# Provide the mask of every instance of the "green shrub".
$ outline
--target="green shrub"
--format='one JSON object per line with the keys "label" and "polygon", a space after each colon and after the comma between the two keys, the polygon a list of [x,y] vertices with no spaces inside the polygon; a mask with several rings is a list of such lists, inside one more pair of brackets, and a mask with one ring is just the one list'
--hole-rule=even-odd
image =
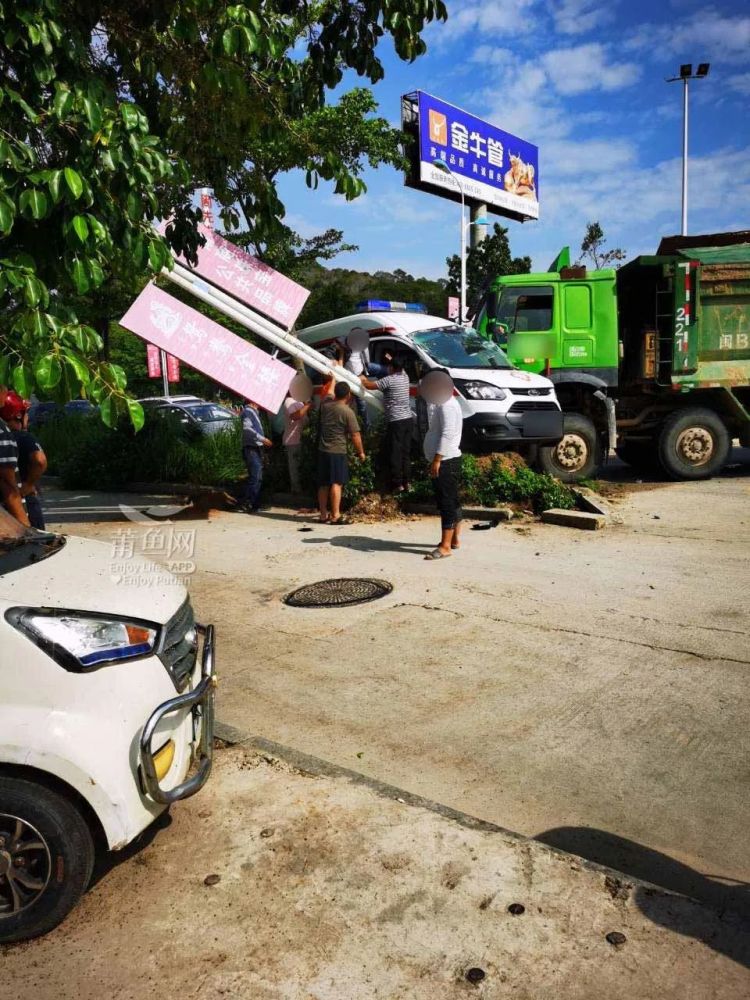
{"label": "green shrub", "polygon": [[[575,506],[575,496],[569,488],[549,475],[537,473],[523,464],[513,465],[496,456],[488,460],[465,454],[462,459],[462,477],[461,498],[464,503],[492,507],[504,502],[524,504],[537,512],[553,507],[569,509]],[[409,493],[409,499],[419,502],[433,498],[433,488],[428,473],[427,463],[419,462],[414,465],[415,475]]]}

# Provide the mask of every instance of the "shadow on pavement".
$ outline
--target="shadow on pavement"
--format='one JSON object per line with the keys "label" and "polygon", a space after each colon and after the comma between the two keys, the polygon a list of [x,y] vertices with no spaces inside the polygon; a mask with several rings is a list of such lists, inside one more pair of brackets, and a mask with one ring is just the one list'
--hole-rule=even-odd
{"label": "shadow on pavement", "polygon": [[[599,481],[625,485],[633,483],[639,483],[659,485],[671,485],[674,481],[662,473],[633,468],[612,454],[596,476]],[[714,478],[718,479],[729,478],[750,477],[750,448],[737,447],[732,449],[728,461]]]}
{"label": "shadow on pavement", "polygon": [[636,842],[596,828],[580,827],[559,827],[538,834],[534,839],[542,843],[661,887],[705,904],[721,914],[731,932],[722,940],[706,940],[699,911],[668,905],[669,901],[643,886],[636,887],[634,898],[640,910],[654,922],[686,936],[696,937],[715,950],[727,955],[738,963],[750,967],[750,885],[704,874],[667,855]]}
{"label": "shadow on pavement", "polygon": [[346,548],[364,552],[400,552],[411,553],[424,556],[428,552],[435,548],[435,543],[405,543],[384,539],[353,535],[339,535],[326,539],[304,539],[305,544],[318,543],[326,540],[333,546]]}

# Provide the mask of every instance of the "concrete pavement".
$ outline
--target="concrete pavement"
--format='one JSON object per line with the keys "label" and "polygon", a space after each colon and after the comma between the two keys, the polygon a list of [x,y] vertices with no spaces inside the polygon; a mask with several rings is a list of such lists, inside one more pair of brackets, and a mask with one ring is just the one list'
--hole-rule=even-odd
{"label": "concrete pavement", "polygon": [[427,803],[403,802],[388,789],[376,789],[294,755],[241,747],[218,752],[213,778],[197,797],[176,805],[167,824],[156,830],[124,862],[103,873],[64,925],[41,940],[0,948],[5,995],[44,1000],[195,1000],[220,996],[231,1000],[458,1000],[465,998],[532,1000],[742,1000],[750,989],[748,938],[738,922],[705,908],[461,816],[447,816]]}
{"label": "concrete pavement", "polygon": [[[743,467],[708,483],[674,484],[635,491],[615,503],[619,523],[596,534],[537,524],[465,533],[464,549],[448,562],[428,563],[421,558],[436,539],[435,519],[299,531],[300,520],[280,510],[259,515],[222,514],[194,526],[197,570],[190,583],[199,616],[217,623],[222,680],[218,715],[229,723],[653,881],[731,909],[748,911],[748,828],[746,691],[750,652],[747,614],[749,477]],[[336,576],[382,576],[395,586],[389,597],[373,604],[333,611],[288,609],[279,598],[299,584]],[[77,532],[106,537],[113,526],[82,524]]]}

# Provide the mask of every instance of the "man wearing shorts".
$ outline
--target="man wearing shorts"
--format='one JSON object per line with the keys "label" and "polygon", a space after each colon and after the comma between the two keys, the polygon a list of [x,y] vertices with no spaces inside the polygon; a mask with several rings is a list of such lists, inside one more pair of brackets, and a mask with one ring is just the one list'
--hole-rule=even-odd
{"label": "man wearing shorts", "polygon": [[341,516],[340,507],[343,487],[348,481],[347,440],[351,439],[360,461],[365,458],[360,430],[356,417],[350,406],[351,395],[348,383],[340,382],[335,386],[333,399],[322,401],[320,412],[320,430],[318,452],[318,498],[321,523],[345,524],[349,521]]}

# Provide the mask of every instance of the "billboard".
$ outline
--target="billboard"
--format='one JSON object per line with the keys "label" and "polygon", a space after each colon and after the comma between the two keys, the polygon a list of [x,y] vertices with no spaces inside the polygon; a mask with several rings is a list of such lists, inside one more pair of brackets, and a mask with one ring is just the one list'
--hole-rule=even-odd
{"label": "billboard", "polygon": [[[539,190],[538,147],[435,97],[419,91],[402,97],[402,124],[405,131],[416,138],[417,146],[411,168],[406,180],[407,185],[459,201],[461,187],[467,202],[484,203],[490,211],[522,221],[539,218]],[[451,173],[436,165],[436,161],[444,163]]]}
{"label": "billboard", "polygon": [[119,323],[159,349],[165,351],[224,386],[237,395],[252,400],[273,414],[279,410],[296,371],[155,286],[148,284]]}
{"label": "billboard", "polygon": [[[184,257],[175,257],[179,262],[258,312],[268,317],[285,330],[289,330],[296,320],[310,293],[307,289],[276,271],[205,225],[198,225],[198,231],[205,239],[205,244],[197,249],[197,263],[193,267]],[[164,234],[167,223],[159,225],[159,231]]]}

